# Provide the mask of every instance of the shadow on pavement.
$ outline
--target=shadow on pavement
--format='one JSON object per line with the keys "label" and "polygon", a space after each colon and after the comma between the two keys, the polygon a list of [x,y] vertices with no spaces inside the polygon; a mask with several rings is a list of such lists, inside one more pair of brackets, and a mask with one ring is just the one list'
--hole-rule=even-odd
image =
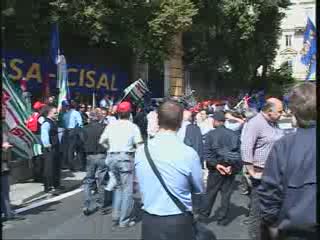
{"label": "shadow on pavement", "polygon": [[[233,220],[240,216],[244,215],[245,217],[246,213],[247,215],[248,209],[242,206],[238,206],[234,204],[231,201],[230,205],[230,208],[227,217],[227,223],[225,224],[230,224]],[[214,216],[210,217],[207,222],[210,223],[217,221],[217,214],[219,210],[218,208],[215,212]]]}
{"label": "shadow on pavement", "polygon": [[36,208],[28,210],[19,214],[20,216],[35,215],[40,214],[44,212],[49,212],[56,211],[56,209],[49,209],[52,207],[61,203],[61,201],[57,201],[55,202],[49,203],[42,206],[40,206]]}

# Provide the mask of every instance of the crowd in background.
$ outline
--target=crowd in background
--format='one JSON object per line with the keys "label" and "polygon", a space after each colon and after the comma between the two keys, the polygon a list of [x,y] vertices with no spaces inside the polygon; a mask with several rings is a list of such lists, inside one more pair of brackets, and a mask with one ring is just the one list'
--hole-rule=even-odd
{"label": "crowd in background", "polygon": [[[138,182],[141,195],[140,204],[144,206],[143,231],[144,239],[157,239],[150,229],[167,232],[164,239],[169,239],[173,236],[177,239],[190,239],[181,230],[189,228],[190,218],[180,215],[182,211],[176,202],[182,201],[186,212],[193,212],[199,222],[206,223],[211,213],[217,194],[221,193],[221,206],[216,214],[217,223],[222,226],[229,224],[230,201],[236,179],[236,175],[240,175],[242,194],[250,196],[250,203],[248,207],[248,216],[249,235],[251,239],[261,239],[261,230],[266,235],[279,235],[279,231],[301,222],[313,223],[315,219],[314,193],[315,177],[314,173],[315,157],[315,142],[313,134],[315,127],[315,87],[311,84],[304,84],[293,89],[289,98],[289,108],[284,108],[284,102],[276,98],[268,98],[258,107],[252,108],[223,101],[205,101],[192,107],[174,100],[153,101],[147,106],[133,108],[133,104],[125,100],[117,105],[113,97],[107,96],[100,101],[99,108],[74,101],[63,101],[60,110],[55,104],[55,97],[50,97],[44,102],[37,101],[33,105],[34,113],[26,123],[28,128],[38,136],[42,146],[43,154],[34,158],[34,170],[35,180],[44,182],[44,191],[54,195],[63,187],[60,183],[61,169],[86,171],[87,175],[84,180],[85,189],[84,214],[88,215],[99,209],[104,213],[112,211],[113,226],[128,227],[135,225],[135,216],[132,217],[134,185]],[[142,148],[142,143],[148,143],[152,157],[173,194],[178,200],[169,203],[163,186],[155,184],[154,176],[146,162],[151,162],[146,150]],[[289,116],[290,127],[281,127],[281,119]],[[185,184],[185,175],[192,182],[194,190]],[[174,230],[160,216],[168,216],[167,221],[173,223]],[[98,193],[98,201],[93,201],[93,191]],[[301,193],[309,194],[303,199],[296,195]],[[309,208],[308,215],[302,211],[303,207]],[[157,224],[158,229],[154,229],[152,222]],[[173,166],[169,161],[178,161]],[[286,171],[286,180],[281,178]],[[295,198],[296,208],[292,205]],[[299,173],[299,167],[305,174]],[[112,201],[112,210],[108,207]],[[291,115],[284,111],[291,110]],[[293,162],[287,163],[288,158]]]}

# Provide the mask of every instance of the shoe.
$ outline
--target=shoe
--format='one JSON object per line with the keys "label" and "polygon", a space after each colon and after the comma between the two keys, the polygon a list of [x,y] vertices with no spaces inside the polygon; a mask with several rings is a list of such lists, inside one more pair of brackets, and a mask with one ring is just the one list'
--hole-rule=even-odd
{"label": "shoe", "polygon": [[83,213],[85,216],[89,216],[91,213],[88,208],[84,208],[83,211]]}
{"label": "shoe", "polygon": [[226,226],[229,222],[227,218],[223,218],[223,219],[218,220],[217,225],[220,226]]}
{"label": "shoe", "polygon": [[112,212],[112,208],[110,207],[106,207],[108,208],[101,208],[101,210],[100,211],[102,215],[106,215],[111,213]]}
{"label": "shoe", "polygon": [[130,221],[129,223],[125,224],[119,224],[119,228],[125,228],[132,227],[136,225],[136,222],[134,221]]}
{"label": "shoe", "polygon": [[249,225],[249,219],[247,218],[245,219],[240,223],[243,225]]}

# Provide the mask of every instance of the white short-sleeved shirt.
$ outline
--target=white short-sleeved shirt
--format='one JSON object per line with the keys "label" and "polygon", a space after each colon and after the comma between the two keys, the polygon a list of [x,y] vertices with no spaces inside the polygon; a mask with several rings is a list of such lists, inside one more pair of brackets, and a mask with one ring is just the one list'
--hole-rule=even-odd
{"label": "white short-sleeved shirt", "polygon": [[137,144],[142,143],[142,139],[140,131],[137,125],[128,120],[117,120],[110,123],[105,129],[100,138],[99,143],[103,145],[108,148],[108,152],[134,152]]}

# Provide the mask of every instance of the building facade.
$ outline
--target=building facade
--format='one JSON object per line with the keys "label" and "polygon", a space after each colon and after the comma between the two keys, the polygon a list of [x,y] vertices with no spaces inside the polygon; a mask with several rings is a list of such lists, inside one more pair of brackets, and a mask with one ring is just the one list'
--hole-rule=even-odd
{"label": "building facade", "polygon": [[[281,36],[279,40],[279,47],[277,55],[275,61],[275,67],[278,68],[286,63],[292,70],[293,77],[298,80],[305,80],[307,73],[308,67],[301,63],[301,51],[303,47],[303,39],[308,17],[315,25],[315,16],[316,0],[291,0],[292,5],[285,11],[286,17],[283,19],[281,27],[282,31]],[[309,79],[311,80],[315,80],[315,74]]]}

